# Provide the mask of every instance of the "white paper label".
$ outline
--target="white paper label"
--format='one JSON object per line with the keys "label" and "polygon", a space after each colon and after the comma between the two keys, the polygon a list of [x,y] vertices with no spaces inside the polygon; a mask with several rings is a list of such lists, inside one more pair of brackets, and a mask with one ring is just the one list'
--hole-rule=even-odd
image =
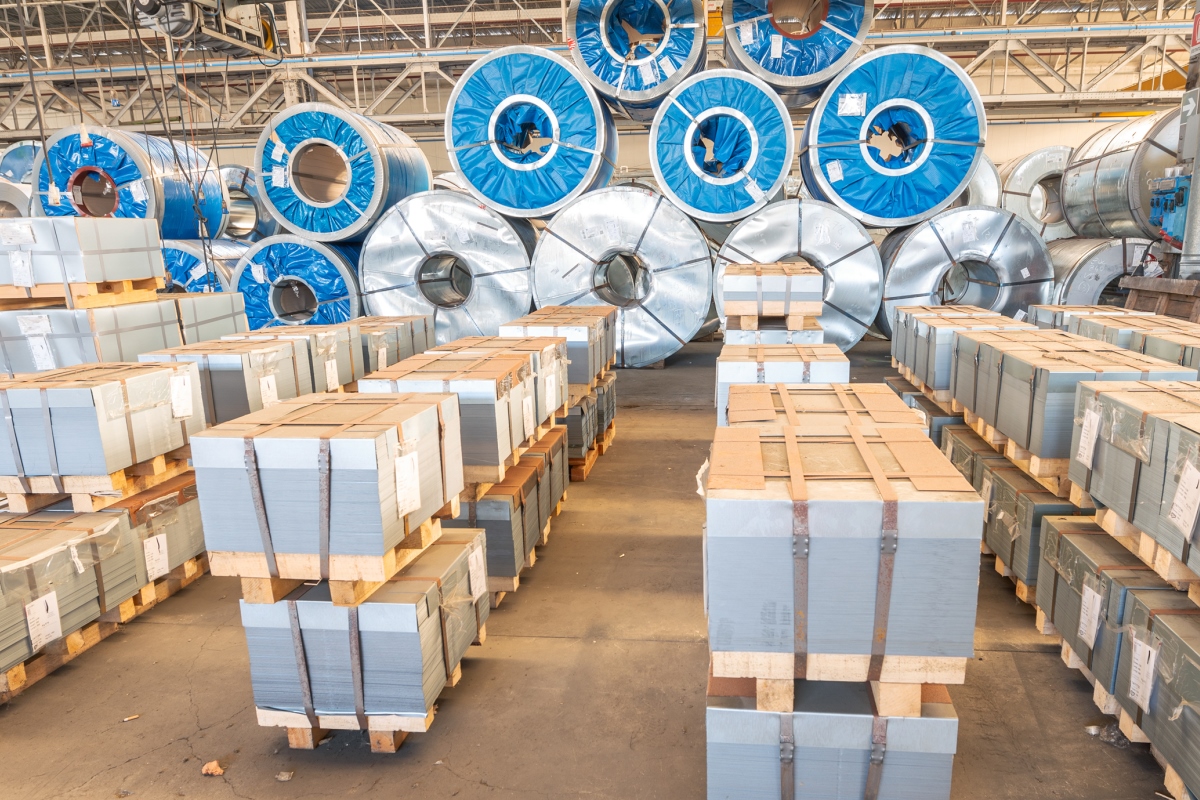
{"label": "white paper label", "polygon": [[770,38],[770,57],[774,59],[778,59],[782,57],[783,45],[783,36],[778,34],[773,34]]}
{"label": "white paper label", "polygon": [[968,219],[964,221],[961,227],[961,234],[964,242],[976,242],[978,237],[976,225],[973,220]]}
{"label": "white paper label", "polygon": [[1022,268],[1020,272],[1021,276],[1026,279],[1030,278],[1031,273],[1028,268]]}
{"label": "white paper label", "polygon": [[1018,309],[1013,316],[1014,320],[1019,322],[1024,321],[1027,317],[1026,311],[1023,309]]}
{"label": "white paper label", "polygon": [[477,600],[487,593],[487,586],[486,567],[483,549],[479,547],[473,549],[468,556],[469,576],[470,587],[473,599]]}
{"label": "white paper label", "polygon": [[286,167],[277,165],[272,167],[271,172],[271,179],[274,187],[288,188],[289,184],[288,171]]}
{"label": "white paper label", "polygon": [[747,176],[744,183],[746,190],[756,202],[761,200],[765,197],[765,193],[757,183],[753,177]]}
{"label": "white paper label", "polygon": [[178,373],[170,377],[170,387],[172,416],[176,419],[186,419],[191,417],[193,413],[193,396],[189,373]]}
{"label": "white paper label", "polygon": [[678,70],[668,57],[664,56],[659,59],[658,64],[665,78],[669,78]]}
{"label": "white paper label", "polygon": [[70,548],[70,556],[77,574],[81,574],[86,570],[79,556],[77,547],[73,544]]}
{"label": "white paper label", "polygon": [[756,29],[752,22],[747,24],[742,24],[738,26],[738,36],[739,40],[742,45],[750,45],[755,41],[756,35]]}
{"label": "white paper label", "polygon": [[653,61],[648,61],[638,66],[638,73],[643,85],[648,86],[657,83],[658,78]]}
{"label": "white paper label", "polygon": [[144,553],[148,580],[153,581],[169,573],[168,547],[166,534],[160,534],[143,540]]}
{"label": "white paper label", "polygon": [[26,337],[35,371],[43,371],[57,369],[57,364],[47,336],[43,335],[34,335]]}
{"label": "white paper label", "polygon": [[605,233],[610,240],[619,241],[621,237],[621,230],[618,221],[614,219],[604,221],[604,227]]}
{"label": "white paper label", "polygon": [[335,390],[340,386],[340,382],[338,372],[338,365],[335,357],[330,357],[325,363],[325,376],[327,387],[327,391],[331,391]]}
{"label": "white paper label", "polygon": [[561,405],[558,401],[558,379],[557,375],[551,374],[546,376],[546,404],[552,414]]}
{"label": "white paper label", "polygon": [[1189,538],[1195,524],[1197,513],[1200,508],[1200,471],[1189,461],[1184,464],[1180,478],[1168,516],[1168,520]]}
{"label": "white paper label", "polygon": [[387,356],[388,352],[387,347],[379,347],[377,353],[377,368],[381,369],[389,365]]}
{"label": "white paper label", "polygon": [[837,183],[843,180],[844,176],[842,166],[839,160],[835,160],[829,162],[826,166],[826,170],[830,183]]}
{"label": "white paper label", "polygon": [[40,314],[35,315],[25,315],[18,317],[18,324],[20,332],[24,336],[28,336],[40,334],[49,334],[52,332],[50,320],[48,315]]}
{"label": "white paper label", "polygon": [[1100,418],[1099,412],[1093,409],[1089,409],[1085,411],[1081,425],[1081,431],[1079,444],[1076,454],[1076,460],[1085,465],[1090,469],[1093,462],[1095,445],[1098,439]]}
{"label": "white paper label", "polygon": [[1152,692],[1158,649],[1134,637],[1132,644],[1132,659],[1130,667],[1130,678],[1129,697],[1144,711],[1148,711]]}
{"label": "white paper label", "polygon": [[207,273],[207,267],[203,264],[197,264],[189,273],[189,282],[195,281],[204,277]]}
{"label": "white paper label", "polygon": [[403,516],[419,509],[421,504],[420,495],[418,453],[413,452],[408,454],[397,457],[395,464],[396,476],[396,488],[398,515]]}
{"label": "white paper label", "polygon": [[8,246],[36,244],[36,239],[32,223],[24,221],[7,221],[0,225],[0,244]]}
{"label": "white paper label", "polygon": [[253,280],[259,284],[266,282],[265,270],[262,264],[255,262],[251,262],[251,271]]}
{"label": "white paper label", "polygon": [[49,644],[62,638],[61,620],[56,592],[51,592],[25,605],[25,611],[32,649],[35,653]]}
{"label": "white paper label", "polygon": [[991,504],[993,485],[993,476],[988,472],[983,478],[980,493],[985,505],[985,522],[991,519]]}
{"label": "white paper label", "polygon": [[1157,277],[1163,275],[1163,269],[1157,261],[1157,259],[1146,264],[1143,269],[1143,275],[1146,277]]}
{"label": "white paper label", "polygon": [[20,287],[34,287],[31,253],[25,251],[17,250],[9,253],[12,285]]}
{"label": "white paper label", "polygon": [[128,184],[128,187],[131,198],[136,202],[140,203],[147,201],[147,195],[145,186],[142,180],[138,180]]}
{"label": "white paper label", "polygon": [[1080,640],[1087,645],[1089,650],[1094,648],[1096,638],[1098,634],[1102,607],[1102,598],[1100,594],[1086,583],[1083,587],[1082,602],[1078,629],[1077,634]]}
{"label": "white paper label", "polygon": [[867,103],[867,95],[864,93],[843,93],[838,95],[838,116],[854,116],[858,117],[865,116]]}
{"label": "white paper label", "polygon": [[272,151],[272,159],[277,162],[283,162],[286,156],[286,148],[281,141],[276,141]]}
{"label": "white paper label", "polygon": [[525,436],[528,437],[534,434],[537,424],[535,414],[535,400],[533,396],[529,395],[522,398],[522,411],[524,420]]}
{"label": "white paper label", "polygon": [[274,373],[260,378],[260,392],[262,400],[262,406],[264,409],[279,403],[276,379]]}

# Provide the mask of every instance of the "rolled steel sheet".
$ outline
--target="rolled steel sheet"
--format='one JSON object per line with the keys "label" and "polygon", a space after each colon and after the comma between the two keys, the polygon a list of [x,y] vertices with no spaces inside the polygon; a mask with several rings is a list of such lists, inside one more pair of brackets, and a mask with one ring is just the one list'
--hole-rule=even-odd
{"label": "rolled steel sheet", "polygon": [[707,14],[704,0],[571,0],[566,19],[568,41],[573,43],[570,51],[576,67],[595,90],[618,114],[632,120],[649,122],[660,104],[679,83],[706,66]]}
{"label": "rolled steel sheet", "polygon": [[969,183],[950,206],[957,207],[976,205],[999,207],[1001,202],[1001,184],[999,172],[996,166],[986,154],[982,154]]}
{"label": "rolled steel sheet", "polygon": [[485,207],[464,191],[434,190],[409,197],[388,211],[372,230],[363,247],[360,270],[364,302],[371,316],[433,315],[439,345],[467,336],[497,335],[499,326],[528,313],[532,302],[530,254],[521,235],[505,217]]}
{"label": "rolled steel sheet", "polygon": [[228,291],[232,274],[250,246],[246,243],[227,239],[217,239],[206,243],[199,240],[167,240],[162,242],[163,259],[169,283],[168,290],[200,293],[221,292]]}
{"label": "rolled steel sheet", "polygon": [[719,251],[715,269],[714,294],[718,313],[724,318],[723,301],[720,285],[727,263],[766,263],[803,260],[820,270],[824,277],[824,311],[818,320],[824,331],[824,341],[846,351],[861,339],[875,319],[882,294],[883,274],[879,253],[867,230],[852,217],[831,204],[810,200],[786,200],[771,204],[742,222],[732,231]]}
{"label": "rolled steel sheet", "polygon": [[273,117],[258,138],[253,165],[259,194],[272,215],[290,232],[318,241],[361,241],[383,212],[405,197],[431,188],[432,176],[429,164],[416,142],[399,130],[355,113],[322,103],[303,103],[285,110]]}
{"label": "rolled steel sheet", "polygon": [[1098,305],[1102,304],[1123,305],[1125,293],[1120,291],[1116,283],[1122,276],[1133,275],[1142,264],[1153,241],[1140,238],[1112,239],[1093,239],[1069,238],[1051,242],[1048,247],[1055,273],[1055,282],[1052,303],[1062,305]]}
{"label": "rolled steel sheet", "polygon": [[259,192],[254,170],[240,165],[229,165],[221,168],[220,173],[229,198],[228,219],[224,233],[225,237],[246,242],[255,242],[281,232],[282,228],[278,220],[274,218]]}
{"label": "rolled steel sheet", "polygon": [[280,234],[254,243],[241,258],[230,280],[230,290],[243,293],[248,322],[251,329],[285,325],[318,325],[344,322],[361,315],[361,302],[356,270],[360,247],[355,244],[318,242],[289,234]]}
{"label": "rolled steel sheet", "polygon": [[662,195],[641,187],[622,185],[592,192],[574,201],[552,218],[540,239],[532,261],[535,301],[539,308],[548,305],[613,305],[619,310],[616,334],[616,360],[620,367],[646,367],[675,353],[702,328],[710,311],[712,292],[712,262],[708,243],[691,219]]}
{"label": "rolled steel sheet", "polygon": [[835,0],[810,4],[803,19],[777,9],[784,4],[767,0],[731,0],[724,5],[723,16],[726,59],[731,66],[746,71],[770,84],[790,108],[799,108],[816,99],[827,84],[849,65],[861,49],[872,22],[873,0]]}
{"label": "rolled steel sheet", "polygon": [[1179,108],[1104,128],[1075,149],[1064,173],[1062,198],[1065,215],[1075,234],[1081,237],[1100,238],[1143,237],[1159,240],[1162,232],[1149,223],[1151,191],[1149,181],[1163,176],[1166,168],[1176,164],[1179,132]]}
{"label": "rolled steel sheet", "polygon": [[804,182],[816,199],[831,202],[868,226],[895,227],[914,224],[948,207],[971,182],[986,138],[986,121],[983,103],[971,78],[947,56],[924,47],[909,45],[880,48],[856,60],[827,87],[807,120],[801,139],[800,164]]}
{"label": "rolled steel sheet", "polygon": [[1015,213],[1032,226],[1046,242],[1074,236],[1073,232],[1064,214],[1061,197],[1063,172],[1071,158],[1072,148],[1064,145],[1056,145],[1037,150],[1020,158],[1005,163],[999,170],[1002,188],[1001,206]]}
{"label": "rolled steel sheet", "polygon": [[13,182],[27,184],[32,183],[33,167],[36,156],[41,148],[40,142],[33,140],[25,140],[11,144],[0,153],[0,177]]}
{"label": "rolled steel sheet", "polygon": [[[504,216],[504,218],[516,232],[525,245],[529,255],[531,256],[536,245],[537,232],[531,220],[519,217]],[[454,172],[444,172],[433,177],[433,189],[456,191],[466,193],[467,188],[459,175]]]}
{"label": "rolled steel sheet", "polygon": [[30,216],[31,206],[31,195],[32,187],[26,183],[18,183],[0,178],[0,219],[27,217]]}
{"label": "rolled steel sheet", "polygon": [[218,168],[201,152],[182,141],[105,128],[74,126],[56,132],[47,143],[47,152],[39,150],[34,161],[35,191],[32,202],[32,216],[82,216],[157,219],[162,239],[220,238],[225,227],[228,202]]}
{"label": "rolled steel sheet", "polygon": [[443,172],[434,176],[432,182],[432,189],[445,189],[463,191],[467,191],[467,187],[457,172]]}
{"label": "rolled steel sheet", "polygon": [[703,71],[680,84],[660,107],[651,126],[649,143],[651,167],[664,194],[692,217],[709,223],[729,223],[741,220],[770,203],[782,190],[791,168],[795,146],[795,136],[789,112],[776,93],[763,80],[736,70],[723,69]]}
{"label": "rolled steel sheet", "polygon": [[946,210],[929,220],[891,233],[879,248],[884,267],[884,293],[876,324],[883,335],[891,337],[893,313],[897,306],[955,304],[971,305],[1012,316],[1034,304],[1050,303],[1054,288],[1054,270],[1046,244],[1034,228],[1013,212],[997,208],[971,206]]}
{"label": "rolled steel sheet", "polygon": [[499,49],[473,62],[456,83],[448,102],[445,126],[446,146],[451,163],[468,190],[479,200],[505,216],[529,218],[548,217],[587,191],[607,185],[616,162],[618,141],[611,113],[573,64],[543,47],[512,46]]}

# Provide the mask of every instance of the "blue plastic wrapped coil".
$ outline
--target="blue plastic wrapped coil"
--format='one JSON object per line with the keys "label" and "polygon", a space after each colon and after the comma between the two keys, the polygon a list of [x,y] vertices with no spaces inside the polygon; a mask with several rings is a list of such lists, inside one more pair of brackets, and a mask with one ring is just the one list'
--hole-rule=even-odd
{"label": "blue plastic wrapped coil", "polygon": [[574,63],[592,86],[616,112],[629,119],[647,122],[652,120],[656,109],[675,86],[705,66],[707,27],[705,3],[701,0],[572,0],[567,13],[567,34]]}
{"label": "blue plastic wrapped coil", "polygon": [[835,204],[870,227],[898,227],[917,223],[948,207],[969,184],[983,151],[987,124],[982,101],[970,77],[948,57],[920,46],[883,47],[859,59],[829,85],[812,112],[803,130],[800,163],[804,182],[815,198]]}
{"label": "blue plastic wrapped coil", "polygon": [[[38,152],[34,164],[36,187],[32,202],[33,216],[107,216],[158,220],[161,239],[220,238],[225,225],[227,202],[219,172],[204,154],[182,141],[104,128],[86,129],[80,125],[58,131],[47,143],[47,152]],[[51,192],[51,172],[57,193]]]}
{"label": "blue plastic wrapped coil", "polygon": [[259,192],[254,170],[241,165],[228,165],[221,168],[220,173],[229,198],[228,219],[224,234],[228,238],[246,242],[254,242],[281,232],[281,226],[268,209]]}
{"label": "blue plastic wrapped coil", "polygon": [[[472,195],[492,209],[507,216],[533,218],[549,216],[581,194],[609,183],[617,153],[617,136],[609,109],[572,64],[543,47],[513,46],[497,50],[478,60],[458,79],[449,101],[444,134],[450,161]],[[550,141],[540,145],[533,140],[539,137]]]}
{"label": "blue plastic wrapped coil", "polygon": [[170,289],[198,293],[227,292],[232,273],[249,246],[245,243],[226,239],[209,241],[207,251],[203,240],[167,240],[162,242],[162,252],[167,275],[172,285]]}
{"label": "blue plastic wrapped coil", "polygon": [[289,234],[281,234],[254,243],[242,257],[230,280],[231,289],[244,295],[248,323],[251,329],[284,325],[321,325],[347,321],[361,314],[361,302],[355,267],[360,253],[360,245],[345,243],[327,243],[308,240]]}
{"label": "blue plastic wrapped coil", "polygon": [[254,161],[258,192],[272,215],[289,231],[316,241],[362,241],[371,227],[386,210],[405,197],[431,188],[432,176],[430,165],[418,145],[403,132],[361,115],[324,104],[304,103],[277,114],[259,136]]}

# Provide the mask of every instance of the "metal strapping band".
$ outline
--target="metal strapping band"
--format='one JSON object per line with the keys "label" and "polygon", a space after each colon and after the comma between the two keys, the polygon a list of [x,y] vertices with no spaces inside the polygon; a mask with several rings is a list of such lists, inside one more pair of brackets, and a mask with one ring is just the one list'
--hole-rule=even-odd
{"label": "metal strapping band", "polygon": [[807,489],[800,452],[793,429],[784,427],[784,435],[793,505],[792,520],[792,543],[794,596],[794,678],[805,679],[807,671],[807,623],[809,571],[809,559],[811,540]]}
{"label": "metal strapping band", "polygon": [[880,794],[887,740],[888,718],[880,716],[876,713],[872,722],[871,746],[870,757],[864,793],[864,800],[878,800]]}
{"label": "metal strapping band", "polygon": [[793,716],[790,712],[779,713],[779,724],[781,800],[795,800],[794,754],[795,745],[793,731]]}
{"label": "metal strapping band", "polygon": [[280,577],[272,542],[268,519],[266,512],[253,438],[248,436],[244,440],[244,456],[251,496],[260,530],[260,535],[270,577],[276,578]]}
{"label": "metal strapping band", "polygon": [[52,421],[48,400],[48,390],[40,387],[39,394],[43,419],[43,425],[46,441],[48,458],[50,463],[50,473],[56,493],[60,494],[64,492],[53,434]]}
{"label": "metal strapping band", "polygon": [[313,702],[311,682],[298,614],[297,601],[288,599],[287,604],[293,647],[297,665],[297,669],[303,701],[305,715],[313,728],[319,727]]}
{"label": "metal strapping band", "polygon": [[330,441],[326,434],[319,439],[318,461],[319,483],[319,560],[320,576],[322,580],[327,580],[329,575],[331,514],[331,470]]}
{"label": "metal strapping band", "polygon": [[785,267],[784,273],[785,293],[784,299],[783,316],[786,317],[790,315],[790,309],[792,289],[792,278]]}
{"label": "metal strapping band", "polygon": [[444,666],[445,674],[448,681],[452,677],[453,669],[450,664],[450,645],[447,628],[447,615],[444,610],[445,602],[443,591],[442,583],[440,579],[436,579],[438,591],[438,602],[439,606],[438,610],[441,632]]}
{"label": "metal strapping band", "polygon": [[762,266],[756,263],[755,268],[756,282],[755,280],[756,292],[756,308],[758,316],[762,317],[764,305],[762,279]]}
{"label": "metal strapping band", "polygon": [[126,426],[127,435],[129,440],[132,463],[137,464],[144,460],[140,458],[136,448],[136,436],[131,416],[132,412],[128,389],[125,379],[119,377],[115,379],[120,387],[123,404],[123,415]]}
{"label": "metal strapping band", "polygon": [[762,344],[757,344],[755,355],[757,370],[756,383],[761,384],[765,384],[765,353]]}
{"label": "metal strapping band", "polygon": [[349,642],[351,661],[351,672],[354,690],[355,713],[360,729],[368,730],[368,723],[365,711],[365,703],[364,680],[361,639],[360,635],[358,607],[349,607],[348,611],[349,633]]}
{"label": "metal strapping band", "polygon": [[0,412],[3,416],[7,437],[9,441],[15,466],[16,474],[23,493],[30,493],[30,485],[25,473],[24,467],[19,448],[13,417],[13,412],[9,404],[7,389],[0,389]]}
{"label": "metal strapping band", "polygon": [[97,543],[94,540],[90,542],[90,547],[93,559],[93,569],[96,578],[99,609],[101,614],[104,614],[107,610],[106,596],[102,563],[100,557]]}

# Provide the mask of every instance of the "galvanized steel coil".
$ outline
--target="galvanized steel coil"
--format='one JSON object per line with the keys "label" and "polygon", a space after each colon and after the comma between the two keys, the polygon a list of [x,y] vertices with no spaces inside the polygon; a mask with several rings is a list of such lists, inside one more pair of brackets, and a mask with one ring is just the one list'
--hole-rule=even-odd
{"label": "galvanized steel coil", "polygon": [[1055,273],[1054,293],[1051,302],[1055,304],[1074,305],[1123,304],[1123,295],[1116,283],[1122,277],[1133,274],[1143,264],[1146,254],[1153,242],[1145,238],[1100,239],[1068,238],[1051,242],[1048,247]]}
{"label": "galvanized steel coil", "polygon": [[999,207],[1001,200],[1001,183],[998,168],[986,154],[981,154],[974,173],[968,185],[948,207],[959,207],[971,205],[979,205]]}
{"label": "galvanized steel coil", "polygon": [[228,165],[221,168],[220,173],[229,199],[228,218],[224,233],[225,237],[246,242],[254,242],[281,232],[282,228],[279,222],[271,213],[259,192],[254,170],[241,165]]}
{"label": "galvanized steel coil", "polygon": [[163,259],[169,283],[168,290],[202,293],[223,292],[228,290],[231,277],[239,262],[249,248],[248,243],[226,239],[216,239],[206,243],[200,240],[167,240],[162,242]]}
{"label": "galvanized steel coil", "polygon": [[356,244],[319,242],[289,234],[281,234],[255,242],[242,256],[230,280],[230,289],[243,294],[250,329],[284,325],[321,325],[347,321],[361,315],[361,302],[356,270],[360,247]]}
{"label": "galvanized steel coil", "polygon": [[1063,212],[1061,196],[1063,172],[1071,157],[1072,147],[1054,144],[1005,163],[999,170],[1002,187],[1001,206],[1015,213],[1032,226],[1046,242],[1073,236],[1073,232]]}
{"label": "galvanized steel coil", "polygon": [[0,219],[30,217],[32,186],[27,183],[18,183],[0,178]]}

